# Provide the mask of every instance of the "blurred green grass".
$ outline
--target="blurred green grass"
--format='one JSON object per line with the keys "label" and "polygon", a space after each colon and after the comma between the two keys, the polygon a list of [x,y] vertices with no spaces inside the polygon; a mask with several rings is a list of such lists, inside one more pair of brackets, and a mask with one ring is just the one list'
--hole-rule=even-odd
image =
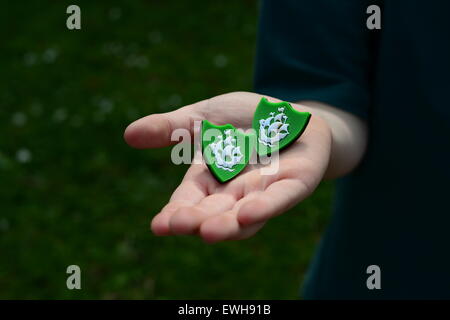
{"label": "blurred green grass", "polygon": [[[233,298],[260,299],[296,298],[309,261],[329,217],[332,183],[326,183],[309,199],[286,214],[269,222],[260,233],[250,240],[209,245],[193,237],[156,238],[148,231],[149,220],[163,206],[182,177],[186,167],[170,163],[170,149],[154,150],[133,150],[124,144],[122,134],[128,123],[149,113],[169,111],[186,104],[222,93],[240,90],[251,91],[258,7],[257,1],[144,1],[110,2],[78,1],[82,11],[82,31],[68,31],[65,26],[67,1],[11,1],[1,3],[0,22],[1,48],[0,129],[0,298],[157,299]],[[78,264],[82,270],[82,290],[68,291],[65,286],[67,265]]]}

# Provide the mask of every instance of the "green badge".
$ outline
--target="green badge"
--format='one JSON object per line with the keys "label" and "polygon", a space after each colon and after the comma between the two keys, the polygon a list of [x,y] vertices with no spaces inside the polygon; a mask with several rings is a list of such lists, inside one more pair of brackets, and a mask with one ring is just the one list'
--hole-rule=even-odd
{"label": "green badge", "polygon": [[262,98],[257,107],[253,119],[252,125],[258,137],[257,146],[257,151],[259,156],[264,156],[277,150],[281,150],[297,140],[305,130],[312,115],[308,112],[300,112],[296,110],[287,102],[271,103],[266,98]]}
{"label": "green badge", "polygon": [[203,156],[206,163],[212,174],[221,182],[225,182],[233,178],[237,175],[244,169],[251,157],[254,146],[255,136],[250,134],[246,134],[238,130],[230,124],[221,126],[215,125],[203,119],[202,123],[201,140]]}

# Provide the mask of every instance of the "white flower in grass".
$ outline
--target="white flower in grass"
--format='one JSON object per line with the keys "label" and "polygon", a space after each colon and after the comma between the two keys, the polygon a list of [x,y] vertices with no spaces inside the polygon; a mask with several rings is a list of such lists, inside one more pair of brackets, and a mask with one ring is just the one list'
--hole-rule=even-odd
{"label": "white flower in grass", "polygon": [[56,110],[53,115],[53,119],[54,121],[59,123],[65,121],[67,118],[67,113],[65,109],[64,108],[60,108]]}
{"label": "white flower in grass", "polygon": [[11,120],[14,125],[20,127],[24,126],[25,125],[27,121],[27,117],[25,113],[21,112],[17,112],[15,113],[14,113]]}
{"label": "white flower in grass", "polygon": [[214,65],[218,68],[224,68],[228,63],[228,59],[225,55],[221,54],[219,54],[214,57]]}
{"label": "white flower in grass", "polygon": [[140,68],[142,69],[147,67],[149,63],[148,59],[146,56],[140,55],[131,54],[126,58],[125,63],[128,67],[133,68]]}
{"label": "white flower in grass", "polygon": [[112,100],[103,97],[99,99],[98,103],[99,111],[104,114],[110,113],[113,110],[114,106],[114,102]]}
{"label": "white flower in grass", "polygon": [[117,56],[121,54],[123,50],[123,46],[121,43],[113,42],[111,43],[105,43],[102,48],[103,53],[110,55],[114,55]]}
{"label": "white flower in grass", "polygon": [[22,148],[18,150],[16,154],[16,160],[20,163],[27,163],[31,161],[32,157],[31,151],[25,148]]}
{"label": "white flower in grass", "polygon": [[44,62],[49,64],[54,62],[56,59],[59,53],[55,48],[49,48],[45,50],[42,56],[42,58]]}

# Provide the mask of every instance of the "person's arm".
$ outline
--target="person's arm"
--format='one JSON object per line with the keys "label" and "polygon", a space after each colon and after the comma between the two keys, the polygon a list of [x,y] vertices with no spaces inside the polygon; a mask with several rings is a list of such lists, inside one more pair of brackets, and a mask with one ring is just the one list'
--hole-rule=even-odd
{"label": "person's arm", "polygon": [[[252,236],[270,219],[281,214],[310,195],[316,188],[325,175],[332,177],[344,174],[354,168],[363,154],[365,141],[361,137],[365,135],[364,125],[357,118],[337,109],[314,103],[292,104],[295,109],[312,112],[309,124],[302,136],[294,143],[280,153],[277,171],[269,175],[262,175],[262,165],[248,165],[245,170],[232,180],[224,184],[218,183],[204,164],[192,164],[179,186],[174,192],[168,204],[154,217],[151,227],[156,235],[197,234],[208,242],[243,239]],[[174,143],[170,138],[173,130],[184,128],[194,133],[194,121],[206,119],[217,124],[231,123],[236,127],[244,129],[250,128],[256,106],[262,96],[257,94],[245,92],[235,92],[204,100],[168,113],[151,115],[140,119],[128,126],[124,134],[126,142],[135,148],[153,148],[166,146]],[[269,101],[280,101],[268,96]]]}
{"label": "person's arm", "polygon": [[340,177],[348,173],[356,167],[362,158],[366,149],[368,136],[368,130],[366,122],[360,118],[350,113],[338,108],[316,101],[300,101],[296,103],[302,107],[296,107],[301,111],[307,111],[314,115],[316,115],[325,121],[330,129],[332,138],[331,144],[330,161],[326,172],[324,178],[329,179]]}
{"label": "person's arm", "polygon": [[376,73],[376,34],[366,28],[366,10],[369,5],[378,0],[344,0],[340,1],[318,0],[262,0],[261,5],[255,69],[255,92],[289,101],[296,101],[312,113],[316,114],[326,121],[332,132],[332,148],[330,164],[326,174],[327,178],[339,177],[351,171],[360,161],[366,148],[368,131],[366,124],[370,113],[371,80]]}

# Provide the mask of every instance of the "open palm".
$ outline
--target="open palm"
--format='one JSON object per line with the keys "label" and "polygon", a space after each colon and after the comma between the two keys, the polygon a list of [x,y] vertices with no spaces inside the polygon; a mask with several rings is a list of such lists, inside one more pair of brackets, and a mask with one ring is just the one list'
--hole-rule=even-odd
{"label": "open palm", "polygon": [[[197,234],[208,242],[243,239],[252,236],[264,225],[267,220],[282,213],[302,200],[312,193],[321,180],[328,166],[331,144],[330,130],[324,121],[313,115],[309,124],[301,138],[280,153],[278,169],[273,175],[261,175],[261,165],[249,164],[244,171],[231,181],[224,184],[217,182],[204,164],[192,164],[178,188],[173,193],[168,204],[154,218],[151,225],[153,232],[158,235]],[[135,121],[126,129],[125,136],[127,143],[136,148],[153,148],[166,146],[173,143],[170,138],[173,130],[180,128],[192,130],[194,121],[206,119],[217,125],[229,123],[238,128],[251,128],[253,114],[261,96],[256,94],[244,92],[237,92],[219,96],[190,105],[169,113],[151,115]],[[293,105],[301,111],[301,106]],[[279,101],[269,97],[270,101]]]}

